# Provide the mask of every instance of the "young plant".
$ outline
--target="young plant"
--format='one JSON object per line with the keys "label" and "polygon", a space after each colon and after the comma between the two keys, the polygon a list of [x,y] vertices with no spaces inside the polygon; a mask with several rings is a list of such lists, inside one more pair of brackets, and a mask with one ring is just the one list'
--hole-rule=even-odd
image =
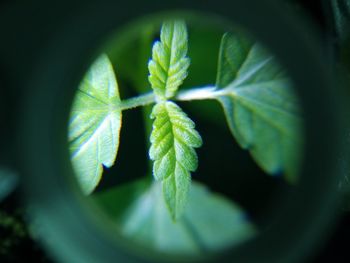
{"label": "young plant", "polygon": [[302,141],[301,131],[302,125],[301,113],[298,101],[292,90],[291,82],[285,72],[271,55],[259,44],[241,34],[228,33],[223,36],[219,53],[217,80],[215,86],[208,86],[178,92],[179,88],[187,76],[191,60],[187,57],[188,45],[188,35],[185,23],[181,21],[165,21],[162,26],[160,34],[160,41],[156,41],[153,46],[151,59],[148,64],[149,80],[152,92],[125,100],[120,100],[117,82],[110,61],[106,55],[101,55],[87,73],[78,90],[73,104],[69,132],[69,138],[72,162],[82,189],[87,194],[91,193],[100,181],[104,166],[111,167],[115,160],[118,149],[122,115],[122,111],[145,105],[154,104],[150,118],[154,120],[150,140],[149,158],[153,161],[153,176],[162,186],[163,198],[173,220],[178,220],[184,212],[190,187],[191,177],[190,173],[197,169],[198,159],[195,149],[202,145],[201,135],[195,130],[195,124],[175,102],[210,99],[218,100],[223,107],[230,130],[242,148],[249,150],[252,156],[262,169],[272,175],[283,173],[290,182],[296,182]]}

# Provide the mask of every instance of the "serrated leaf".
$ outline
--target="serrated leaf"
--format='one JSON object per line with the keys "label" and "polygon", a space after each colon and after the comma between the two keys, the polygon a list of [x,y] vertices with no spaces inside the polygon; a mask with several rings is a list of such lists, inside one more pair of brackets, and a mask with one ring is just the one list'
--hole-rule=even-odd
{"label": "serrated leaf", "polygon": [[201,146],[202,142],[201,136],[195,129],[195,125],[192,120],[188,118],[186,114],[174,103],[169,101],[156,104],[153,109],[151,118],[155,118],[150,140],[152,144],[149,151],[150,158],[154,161],[153,168],[153,174],[156,180],[162,181],[164,197],[170,212],[174,220],[180,216],[185,206],[187,199],[187,195],[190,184],[190,172],[196,171],[198,164],[197,155],[194,148]]}
{"label": "serrated leaf", "polygon": [[259,45],[240,35],[225,34],[222,40],[220,51],[217,87],[221,89],[225,95],[219,98],[225,112],[229,126],[234,136],[242,147],[249,150],[258,164],[269,174],[277,174],[283,171],[289,181],[295,181],[297,176],[302,144],[302,119],[300,106],[292,88],[291,82],[277,62],[275,58]]}
{"label": "serrated leaf", "polygon": [[107,56],[102,54],[93,64],[85,76],[78,89],[72,108],[69,126],[69,139],[72,163],[78,179],[84,193],[88,194],[93,191],[100,181],[103,170],[103,166],[108,167],[112,166],[115,160],[119,144],[119,134],[121,126],[121,112],[118,106],[120,102],[118,87],[112,66]]}
{"label": "serrated leaf", "polygon": [[[188,203],[181,218],[175,223],[172,219],[166,208],[167,206],[162,197],[162,187],[160,182],[153,182],[152,186],[144,189],[140,194],[139,187],[143,182],[137,181],[125,187],[117,187],[108,191],[98,193],[95,197],[97,201],[111,216],[116,225],[125,236],[134,240],[146,247],[161,252],[177,254],[198,255],[205,252],[216,252],[223,249],[240,244],[255,236],[257,232],[256,228],[250,220],[245,211],[232,201],[216,193],[211,192],[208,188],[201,184],[194,181],[189,192],[189,196]],[[135,196],[135,194],[139,194],[129,206],[124,213],[116,213],[115,207],[126,203],[122,202],[124,194]]]}
{"label": "serrated leaf", "polygon": [[183,82],[183,81],[187,76],[187,70],[190,64],[190,60],[187,56],[186,58],[188,46],[188,38],[186,26],[183,21],[167,21],[169,22],[164,22],[161,29],[160,40],[154,43],[152,51],[152,58],[149,63],[148,66],[150,74],[149,77],[149,81],[155,93],[158,98],[164,100],[173,96],[176,92],[178,88]]}

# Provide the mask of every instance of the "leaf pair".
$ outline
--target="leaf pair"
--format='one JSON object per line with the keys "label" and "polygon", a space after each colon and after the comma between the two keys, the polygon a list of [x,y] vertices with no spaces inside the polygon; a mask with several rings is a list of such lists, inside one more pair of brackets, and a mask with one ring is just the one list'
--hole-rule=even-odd
{"label": "leaf pair", "polygon": [[149,152],[150,158],[154,161],[153,168],[153,174],[156,180],[161,181],[165,201],[174,221],[181,216],[186,203],[191,180],[190,173],[196,170],[198,165],[197,155],[194,149],[196,147],[200,147],[202,143],[201,137],[195,129],[195,124],[175,103],[166,100],[174,96],[179,86],[187,76],[187,72],[190,62],[187,56],[187,46],[188,38],[185,23],[181,21],[170,21],[163,24],[160,37],[161,41],[154,44],[152,52],[152,59],[149,63],[149,80],[154,91],[158,102],[153,108],[151,116],[154,120],[152,132],[150,140],[152,145]]}

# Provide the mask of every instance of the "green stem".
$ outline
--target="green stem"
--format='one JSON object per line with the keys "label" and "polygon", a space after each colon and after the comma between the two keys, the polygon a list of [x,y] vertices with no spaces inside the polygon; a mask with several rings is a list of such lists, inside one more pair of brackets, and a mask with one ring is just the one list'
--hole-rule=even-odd
{"label": "green stem", "polygon": [[153,92],[145,94],[139,96],[124,100],[120,102],[120,108],[121,110],[125,110],[132,109],[137,107],[149,105],[155,102],[155,97]]}
{"label": "green stem", "polygon": [[205,87],[195,88],[188,90],[179,92],[175,97],[174,101],[187,101],[198,100],[215,99],[223,94],[222,90],[217,90],[215,86],[207,86]]}
{"label": "green stem", "polygon": [[[224,95],[224,90],[216,90],[216,86],[208,86],[206,87],[196,88],[189,90],[179,92],[173,99],[175,101],[185,101],[198,100],[215,99],[220,96]],[[132,109],[137,107],[149,105],[157,102],[156,98],[153,92],[151,92],[142,95],[121,101],[120,106],[120,110],[125,110]]]}

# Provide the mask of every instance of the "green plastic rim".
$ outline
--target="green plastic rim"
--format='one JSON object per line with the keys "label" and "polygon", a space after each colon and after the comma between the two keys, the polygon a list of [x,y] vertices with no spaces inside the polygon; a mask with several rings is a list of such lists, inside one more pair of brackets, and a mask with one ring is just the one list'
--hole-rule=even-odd
{"label": "green plastic rim", "polygon": [[285,10],[267,1],[208,1],[204,4],[193,1],[178,1],[172,5],[166,2],[130,1],[121,4],[116,1],[97,1],[83,9],[71,19],[57,21],[59,32],[50,39],[48,44],[34,63],[31,77],[24,89],[28,94],[23,96],[18,135],[18,154],[24,181],[25,199],[34,212],[36,221],[40,226],[43,244],[59,262],[148,262],[169,260],[176,262],[181,259],[137,249],[125,239],[110,231],[103,218],[95,217],[94,208],[84,203],[83,198],[77,191],[72,191],[70,182],[65,179],[74,176],[70,162],[66,134],[70,107],[77,84],[103,41],[117,30],[124,28],[128,23],[158,13],[155,19],[160,19],[166,10],[186,10],[186,12],[177,11],[174,15],[206,19],[211,16],[240,25],[249,30],[277,55],[284,66],[288,69],[300,96],[305,114],[306,144],[302,178],[294,193],[279,207],[275,207],[278,218],[269,230],[239,247],[210,257],[186,258],[187,261],[206,261],[223,262],[228,259],[232,262],[299,262],[310,253],[325,232],[335,214],[337,196],[335,186],[339,176],[336,168],[335,155],[339,148],[336,139],[338,127],[336,105],[336,99],[329,84],[330,79],[322,61],[317,42],[310,37],[308,27]]}

